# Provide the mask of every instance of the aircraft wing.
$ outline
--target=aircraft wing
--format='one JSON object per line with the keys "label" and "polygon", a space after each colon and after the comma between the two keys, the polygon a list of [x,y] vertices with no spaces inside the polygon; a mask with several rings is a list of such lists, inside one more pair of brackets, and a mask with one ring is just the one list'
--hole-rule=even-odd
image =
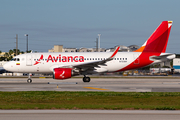
{"label": "aircraft wing", "polygon": [[114,57],[117,53],[120,48],[120,46],[118,47],[117,48],[110,57],[104,60],[96,61],[95,62],[81,63],[82,64],[71,66],[78,69],[93,69],[95,67],[99,67],[99,65],[103,65],[106,66],[106,64],[105,63],[109,61],[113,60]]}
{"label": "aircraft wing", "polygon": [[105,63],[109,61],[113,60],[114,57],[117,53],[120,48],[120,46],[118,47],[117,48],[110,57],[104,60],[95,61],[91,62],[81,63],[74,65],[70,65],[66,66],[62,65],[63,66],[55,65],[50,67],[50,69],[52,72],[54,68],[73,68],[79,71],[93,70],[95,66],[96,67],[99,67],[99,65],[103,65],[106,66],[106,64]]}

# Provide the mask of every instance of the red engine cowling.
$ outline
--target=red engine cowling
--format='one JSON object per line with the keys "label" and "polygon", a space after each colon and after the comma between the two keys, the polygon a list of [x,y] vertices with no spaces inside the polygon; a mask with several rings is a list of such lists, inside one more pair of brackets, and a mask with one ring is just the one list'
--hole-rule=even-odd
{"label": "red engine cowling", "polygon": [[71,78],[72,74],[72,69],[70,68],[54,68],[53,77],[55,79],[66,79]]}

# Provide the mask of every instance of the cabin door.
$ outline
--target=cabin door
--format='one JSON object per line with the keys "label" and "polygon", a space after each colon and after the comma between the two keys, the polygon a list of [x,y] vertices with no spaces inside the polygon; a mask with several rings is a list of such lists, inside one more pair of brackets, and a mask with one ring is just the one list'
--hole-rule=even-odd
{"label": "cabin door", "polygon": [[32,66],[32,55],[26,55],[26,66]]}

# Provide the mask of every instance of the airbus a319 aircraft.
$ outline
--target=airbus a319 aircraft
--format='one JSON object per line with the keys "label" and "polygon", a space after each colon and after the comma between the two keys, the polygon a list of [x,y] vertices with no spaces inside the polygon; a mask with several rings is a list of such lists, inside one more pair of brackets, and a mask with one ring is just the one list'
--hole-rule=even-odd
{"label": "airbus a319 aircraft", "polygon": [[[90,82],[90,77],[86,76],[87,75],[98,73],[115,72],[123,71],[128,70],[140,68],[146,66],[153,64],[162,62],[173,59],[175,58],[175,54],[165,53],[172,24],[172,21],[163,21],[159,26],[142,46],[138,50],[131,52],[118,52],[119,48],[118,46],[114,52],[86,52],[64,53],[65,52],[57,53],[32,53],[22,54],[14,57],[10,62],[6,63],[3,67],[5,70],[14,72],[23,73],[53,73],[53,78],[61,80],[67,79],[77,75],[84,75],[83,80],[85,82]],[[27,82],[30,83],[32,82],[30,74]]]}

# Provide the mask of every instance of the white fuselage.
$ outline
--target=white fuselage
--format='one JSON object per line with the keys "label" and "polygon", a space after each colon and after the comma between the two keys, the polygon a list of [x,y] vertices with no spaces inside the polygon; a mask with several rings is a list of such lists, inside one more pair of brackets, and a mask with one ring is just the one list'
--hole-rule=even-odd
{"label": "white fuselage", "polygon": [[[91,53],[77,52],[75,53],[31,53],[19,55],[15,57],[11,61],[4,65],[4,68],[9,71],[15,72],[30,73],[52,73],[54,68],[67,67],[72,67],[73,69],[73,66],[82,65],[86,63],[92,63],[90,62],[100,61],[104,60],[108,58],[112,55],[112,52],[97,52]],[[142,59],[137,59],[141,54],[141,52],[118,52],[113,59],[113,60],[106,62],[105,65],[99,65],[95,68],[94,72],[112,72],[119,71],[129,65],[133,63],[135,64],[133,65],[138,65],[144,60]],[[152,63],[163,62],[161,61],[152,61]],[[149,65],[149,63],[148,62],[145,66]]]}

